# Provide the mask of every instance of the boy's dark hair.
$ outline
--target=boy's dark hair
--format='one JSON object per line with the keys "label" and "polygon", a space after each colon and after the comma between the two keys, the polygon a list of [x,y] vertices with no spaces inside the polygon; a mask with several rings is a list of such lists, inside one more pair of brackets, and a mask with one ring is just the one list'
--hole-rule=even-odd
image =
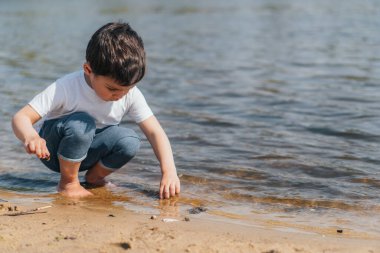
{"label": "boy's dark hair", "polygon": [[143,42],[137,33],[126,23],[108,23],[100,28],[94,33],[89,42],[86,51],[86,60],[90,66],[94,74],[106,76],[111,78],[121,85],[126,86],[133,85],[142,79],[145,73],[145,54]]}

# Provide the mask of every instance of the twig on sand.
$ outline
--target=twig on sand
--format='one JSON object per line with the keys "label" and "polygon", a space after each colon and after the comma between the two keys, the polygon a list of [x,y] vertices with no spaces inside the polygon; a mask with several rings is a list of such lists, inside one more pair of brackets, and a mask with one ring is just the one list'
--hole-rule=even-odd
{"label": "twig on sand", "polygon": [[47,209],[47,208],[51,208],[53,206],[44,206],[42,207],[31,209],[24,211],[23,211],[12,213],[3,214],[3,216],[17,216],[26,215],[35,214],[48,213],[45,211],[40,212],[40,210]]}
{"label": "twig on sand", "polygon": [[30,210],[31,211],[37,211],[49,208],[53,207],[49,205],[50,206],[45,206],[37,208]]}

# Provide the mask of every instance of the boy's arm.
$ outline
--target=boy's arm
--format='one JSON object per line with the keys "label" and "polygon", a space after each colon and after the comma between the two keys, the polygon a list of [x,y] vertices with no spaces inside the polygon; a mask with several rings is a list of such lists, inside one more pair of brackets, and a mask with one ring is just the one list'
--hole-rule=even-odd
{"label": "boy's arm", "polygon": [[162,174],[162,178],[160,184],[160,198],[169,198],[176,195],[176,194],[180,193],[180,181],[177,175],[176,168],[174,162],[171,146],[168,138],[155,116],[152,116],[140,123],[139,122],[139,126],[144,133],[151,145],[158,160],[159,160]]}
{"label": "boy's arm", "polygon": [[22,141],[24,145],[25,150],[30,154],[35,154],[39,158],[47,158],[51,156],[46,146],[46,143],[44,139],[42,139],[33,127],[34,122],[35,123],[42,118],[30,105],[27,105],[24,107],[13,116],[12,121],[12,127],[16,137]]}

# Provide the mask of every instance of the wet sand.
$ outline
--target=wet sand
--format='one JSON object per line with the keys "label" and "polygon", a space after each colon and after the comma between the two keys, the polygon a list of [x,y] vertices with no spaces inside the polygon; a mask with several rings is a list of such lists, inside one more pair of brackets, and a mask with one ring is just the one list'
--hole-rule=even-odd
{"label": "wet sand", "polygon": [[341,233],[323,235],[315,233],[305,233],[292,230],[276,230],[270,227],[235,224],[222,221],[207,219],[202,215],[202,211],[209,211],[195,208],[192,212],[157,215],[137,213],[128,211],[125,207],[112,205],[103,198],[96,198],[85,200],[68,200],[52,194],[51,198],[38,196],[24,195],[0,191],[0,252],[138,252],[256,252],[260,253],[317,252],[356,252],[371,253],[380,252],[380,238],[357,238]]}

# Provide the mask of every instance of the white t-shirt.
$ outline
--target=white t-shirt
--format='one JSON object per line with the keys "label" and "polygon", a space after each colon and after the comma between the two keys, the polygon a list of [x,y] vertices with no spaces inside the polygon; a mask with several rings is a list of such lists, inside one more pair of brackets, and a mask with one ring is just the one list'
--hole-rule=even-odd
{"label": "white t-shirt", "polygon": [[39,130],[45,120],[58,118],[76,112],[85,112],[92,116],[95,120],[97,128],[102,128],[106,126],[119,124],[123,117],[127,115],[137,123],[142,122],[153,114],[144,97],[140,90],[135,86],[123,97],[116,101],[105,101],[98,97],[93,89],[86,83],[83,71],[79,71],[67,75],[59,79],[46,88],[45,90],[34,97],[29,104],[42,118],[35,127]]}

